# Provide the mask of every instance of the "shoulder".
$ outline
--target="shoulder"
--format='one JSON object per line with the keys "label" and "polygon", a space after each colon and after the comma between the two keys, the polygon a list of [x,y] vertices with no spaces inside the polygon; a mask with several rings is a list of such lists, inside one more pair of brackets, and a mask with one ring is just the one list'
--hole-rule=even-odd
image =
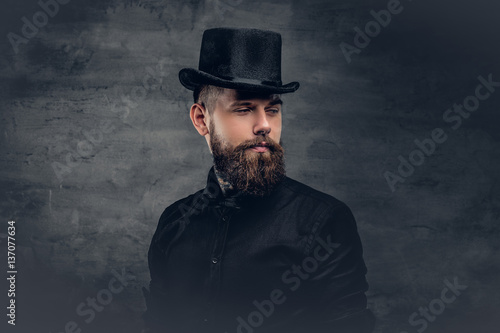
{"label": "shoulder", "polygon": [[182,218],[187,214],[188,216],[194,212],[198,210],[198,200],[201,195],[203,190],[199,190],[199,191],[178,200],[166,207],[160,217],[157,228],[156,232],[162,229],[167,225]]}
{"label": "shoulder", "polygon": [[335,239],[340,242],[341,240],[354,239],[358,237],[357,227],[355,219],[350,209],[347,204],[331,195],[315,189],[303,183],[287,177],[283,185],[284,195],[290,198],[290,204],[297,209],[296,216],[301,216],[304,226],[309,232],[309,243],[321,235],[328,234],[335,235]]}
{"label": "shoulder", "polygon": [[286,178],[283,184],[283,188],[290,196],[291,200],[299,201],[304,203],[309,204],[314,207],[320,212],[324,212],[335,210],[349,209],[345,203],[337,198],[331,195],[313,188],[310,186],[291,178],[287,177]]}

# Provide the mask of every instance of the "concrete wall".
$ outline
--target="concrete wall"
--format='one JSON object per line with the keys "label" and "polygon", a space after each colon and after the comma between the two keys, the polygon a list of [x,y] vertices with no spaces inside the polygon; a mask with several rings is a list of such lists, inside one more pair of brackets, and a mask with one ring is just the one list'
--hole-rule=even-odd
{"label": "concrete wall", "polygon": [[[6,267],[7,221],[16,220],[17,268],[17,332],[72,332],[77,326],[84,332],[139,332],[144,304],[140,287],[148,286],[147,249],[161,211],[174,201],[203,187],[212,160],[204,139],[197,134],[187,118],[192,95],[176,79],[180,67],[196,67],[203,29],[220,26],[254,27],[279,31],[283,37],[283,81],[300,81],[301,89],[285,97],[284,139],[289,176],[344,200],[353,209],[364,245],[370,287],[369,303],[378,318],[377,332],[495,332],[500,301],[497,285],[500,193],[500,134],[500,86],[481,87],[479,105],[473,105],[478,76],[500,82],[498,3],[491,1],[414,0],[390,1],[354,1],[142,0],[73,1],[46,9],[53,15],[35,14],[43,9],[35,0],[2,2],[0,74],[1,78],[0,215],[1,267]],[[447,281],[468,287],[441,312],[439,299]],[[417,152],[416,140],[430,139],[435,128],[435,148],[426,155]],[[113,299],[100,310],[90,310],[86,299],[111,295]],[[466,100],[474,111],[452,117],[446,110]],[[388,4],[393,13],[382,25],[368,24]],[[419,323],[410,325],[409,316],[430,304],[436,314],[414,317]],[[114,293],[106,292],[118,274],[126,285]],[[372,37],[356,39],[355,27],[368,28]],[[411,157],[417,165],[411,169],[398,166]],[[383,174],[398,177],[392,189]],[[39,27],[28,28],[34,14]],[[341,47],[351,50],[349,63]],[[4,282],[0,292],[4,295],[9,286]]]}

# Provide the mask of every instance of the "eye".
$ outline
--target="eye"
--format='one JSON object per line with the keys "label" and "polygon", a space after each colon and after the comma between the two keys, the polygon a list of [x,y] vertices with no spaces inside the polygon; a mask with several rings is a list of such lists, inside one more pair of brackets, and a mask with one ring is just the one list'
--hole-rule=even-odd
{"label": "eye", "polygon": [[237,109],[233,111],[235,112],[240,113],[244,113],[252,111],[251,110],[247,108],[243,108],[245,109]]}
{"label": "eye", "polygon": [[278,109],[274,109],[275,108],[271,109],[267,109],[267,112],[272,112],[270,113],[276,114],[280,112],[280,110]]}

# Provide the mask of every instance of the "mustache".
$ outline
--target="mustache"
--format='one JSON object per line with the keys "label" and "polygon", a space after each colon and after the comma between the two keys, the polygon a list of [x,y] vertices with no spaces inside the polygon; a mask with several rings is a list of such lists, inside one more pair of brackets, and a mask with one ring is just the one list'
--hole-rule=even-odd
{"label": "mustache", "polygon": [[274,152],[275,151],[279,151],[283,150],[283,147],[278,143],[269,137],[267,136],[263,136],[254,139],[245,141],[237,146],[232,150],[235,152],[241,152],[245,150],[262,144],[266,145],[270,151]]}

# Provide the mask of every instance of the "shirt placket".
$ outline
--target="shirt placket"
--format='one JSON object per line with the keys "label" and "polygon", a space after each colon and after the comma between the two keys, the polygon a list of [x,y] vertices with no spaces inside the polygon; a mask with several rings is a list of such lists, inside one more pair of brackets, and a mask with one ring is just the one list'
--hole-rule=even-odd
{"label": "shirt placket", "polygon": [[234,213],[228,208],[224,207],[218,217],[217,228],[212,249],[210,260],[210,275],[208,287],[208,305],[209,313],[204,321],[208,323],[214,320],[214,315],[216,307],[215,304],[221,285],[221,272],[223,261],[223,257],[229,221]]}

